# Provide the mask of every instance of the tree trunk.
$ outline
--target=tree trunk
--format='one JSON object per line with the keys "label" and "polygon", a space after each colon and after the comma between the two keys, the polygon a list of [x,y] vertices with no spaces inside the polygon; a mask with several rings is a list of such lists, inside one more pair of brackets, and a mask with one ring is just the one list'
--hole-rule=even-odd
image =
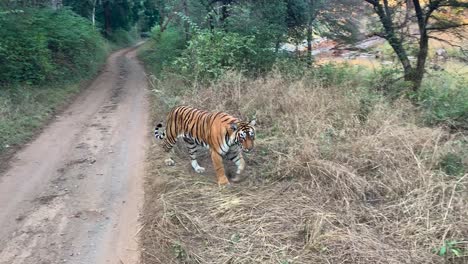
{"label": "tree trunk", "polygon": [[57,10],[61,8],[62,6],[62,0],[51,0],[51,6],[53,10]]}
{"label": "tree trunk", "polygon": [[419,49],[417,59],[417,63],[416,68],[414,74],[413,91],[417,91],[421,87],[421,83],[423,78],[425,69],[425,65],[428,53],[428,46],[429,38],[426,27],[427,23],[427,19],[424,16],[424,14],[419,2],[419,0],[413,0],[414,7],[416,14],[420,36],[419,43]]}
{"label": "tree trunk", "polygon": [[279,52],[280,44],[280,38],[277,38],[277,40],[275,44],[275,53],[278,53]]}
{"label": "tree trunk", "polygon": [[307,64],[309,67],[312,66],[312,26],[310,22],[307,26]]}
{"label": "tree trunk", "polygon": [[[184,21],[185,35],[185,40],[188,41],[189,41],[190,37],[190,26],[188,22],[189,21]],[[187,4],[187,0],[184,0],[183,3],[183,11],[186,18],[190,17],[189,16],[188,8]]]}
{"label": "tree trunk", "polygon": [[93,27],[95,28],[95,18],[96,8],[97,0],[94,0],[93,2],[92,15],[91,13],[92,17],[92,19],[91,17]]}
{"label": "tree trunk", "polygon": [[105,1],[104,3],[104,7],[105,25],[105,33],[106,37],[108,37],[110,36],[112,32],[111,27],[111,12],[110,1]]}
{"label": "tree trunk", "polygon": [[221,13],[221,17],[220,19],[221,25],[226,33],[227,31],[227,21],[226,21],[230,15],[228,7],[229,3],[230,5],[231,0],[222,0]]}
{"label": "tree trunk", "polygon": [[211,33],[212,32],[214,31],[214,18],[212,14],[210,13],[208,16],[208,22]]}

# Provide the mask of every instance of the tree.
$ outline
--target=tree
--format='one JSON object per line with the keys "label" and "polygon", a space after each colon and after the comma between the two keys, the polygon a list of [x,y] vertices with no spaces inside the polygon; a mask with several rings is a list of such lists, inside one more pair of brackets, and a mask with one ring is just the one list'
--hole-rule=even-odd
{"label": "tree", "polygon": [[[392,1],[388,0],[363,0],[372,6],[382,25],[382,30],[373,34],[384,37],[389,43],[393,49],[402,65],[404,73],[404,79],[412,84],[412,91],[417,91],[420,87],[424,74],[426,61],[429,48],[429,39],[438,37],[431,33],[454,30],[467,25],[463,20],[456,16],[448,15],[455,8],[464,8],[468,7],[468,2],[463,0],[396,0]],[[411,48],[415,49],[416,59],[416,65],[412,64],[409,58]],[[417,26],[417,31],[414,35],[411,29],[415,23]]]}
{"label": "tree", "polygon": [[306,28],[307,50],[307,55],[309,67],[312,63],[312,45],[313,29],[313,25],[319,14],[324,4],[324,0],[308,0],[306,1],[307,9],[307,21]]}
{"label": "tree", "polygon": [[153,26],[156,25],[159,20],[159,12],[153,0],[145,0],[143,3],[143,8],[142,6],[143,11],[141,15],[139,20],[140,28],[141,31],[144,32],[150,31]]}
{"label": "tree", "polygon": [[356,39],[357,30],[356,21],[353,17],[349,15],[349,6],[355,5],[355,0],[337,0],[333,1],[317,0],[287,0],[288,5],[287,22],[291,37],[297,41],[302,41],[305,37],[307,41],[307,50],[308,64],[311,65],[312,61],[312,47],[313,33],[319,33],[324,36],[328,35],[338,40],[347,41]]}

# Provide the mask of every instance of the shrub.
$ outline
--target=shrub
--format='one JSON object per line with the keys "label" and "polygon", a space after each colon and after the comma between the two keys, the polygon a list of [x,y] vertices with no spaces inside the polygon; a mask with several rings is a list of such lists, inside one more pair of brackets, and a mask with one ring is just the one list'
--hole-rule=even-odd
{"label": "shrub", "polygon": [[[406,263],[446,263],[447,259],[432,253],[432,249],[441,247],[444,241],[466,241],[468,226],[465,221],[467,185],[466,177],[446,177],[438,173],[438,169],[460,166],[460,157],[444,157],[446,153],[457,153],[466,148],[462,135],[451,135],[442,128],[421,127],[415,121],[415,106],[404,97],[389,103],[385,97],[355,85],[353,79],[338,85],[323,85],[325,80],[307,76],[301,79],[288,80],[279,75],[252,80],[241,74],[229,72],[210,85],[192,84],[178,94],[177,104],[184,104],[214,111],[225,111],[246,120],[256,114],[258,123],[255,152],[244,155],[248,165],[244,173],[245,181],[234,185],[234,189],[221,189],[213,183],[214,170],[208,157],[199,161],[207,167],[207,173],[201,177],[188,172],[185,165],[168,168],[164,165],[160,147],[154,148],[154,166],[148,179],[145,224],[143,233],[144,263],[198,262],[211,263],[225,262],[246,263]],[[168,107],[172,106],[174,97],[173,85],[179,79],[166,79],[158,83],[157,108],[164,107],[158,101],[165,99]],[[187,164],[185,146],[181,145],[180,164]],[[333,72],[329,66],[325,72],[335,77],[348,72]],[[462,263],[463,257],[451,256],[454,263]],[[162,178],[167,178],[167,185],[159,186]]]}
{"label": "shrub", "polygon": [[123,30],[125,29],[115,29],[109,37],[109,40],[118,47],[124,47],[132,45],[136,41],[137,37],[137,33],[135,30],[129,31]]}
{"label": "shrub", "polygon": [[422,108],[425,122],[431,125],[444,124],[454,128],[468,128],[468,99],[468,86],[466,86],[467,80],[466,78],[446,72],[442,72],[424,79],[423,84],[419,92],[415,95],[419,104]]}
{"label": "shrub", "polygon": [[13,83],[17,82],[38,83],[51,80],[58,80],[84,77],[89,76],[95,72],[105,59],[107,52],[105,41],[86,19],[79,16],[67,9],[56,11],[48,9],[27,9],[22,12],[8,12],[0,13],[0,83]]}
{"label": "shrub", "polygon": [[193,79],[217,79],[229,70],[237,70],[249,73],[254,75],[266,68],[265,61],[262,57],[265,57],[269,52],[255,44],[255,36],[244,36],[237,33],[218,31],[211,32],[209,31],[201,31],[189,41],[187,49],[183,52],[181,57],[177,59],[174,65],[179,69],[181,74],[189,76]]}
{"label": "shrub", "polygon": [[0,13],[0,83],[15,81],[20,81],[37,82],[44,81],[53,70],[55,68],[51,61],[52,56],[51,52],[48,48],[48,41],[46,31],[36,24],[44,22],[42,17],[36,15],[32,16],[26,13]]}
{"label": "shrub", "polygon": [[449,152],[442,157],[440,162],[439,163],[439,168],[443,171],[448,175],[455,176],[459,176],[464,174],[465,170],[463,163],[462,157],[461,156],[454,153]]}
{"label": "shrub", "polygon": [[365,77],[361,74],[363,72],[361,67],[345,64],[341,64],[325,63],[327,64],[318,65],[312,70],[312,75],[315,81],[320,81],[323,85],[328,86],[340,86],[352,83],[358,83],[362,85],[362,79]]}
{"label": "shrub", "polygon": [[76,94],[80,89],[79,85],[67,83],[58,85],[53,84],[46,87],[26,86],[21,86],[3,87],[0,91],[0,154],[9,148],[23,143],[30,139],[35,133],[54,112],[56,108],[64,104],[71,94]]}
{"label": "shrub", "polygon": [[383,67],[379,69],[376,69],[369,77],[369,86],[374,90],[380,92],[387,97],[392,100],[396,99],[410,90],[410,83],[404,81],[401,77],[401,70],[397,68]]}
{"label": "shrub", "polygon": [[144,62],[151,72],[159,76],[162,72],[163,69],[170,68],[172,67],[173,63],[182,53],[185,48],[186,44],[183,33],[173,28],[168,28],[165,32],[160,32],[159,27],[154,27],[151,33],[151,39],[144,50],[139,54],[140,59]]}

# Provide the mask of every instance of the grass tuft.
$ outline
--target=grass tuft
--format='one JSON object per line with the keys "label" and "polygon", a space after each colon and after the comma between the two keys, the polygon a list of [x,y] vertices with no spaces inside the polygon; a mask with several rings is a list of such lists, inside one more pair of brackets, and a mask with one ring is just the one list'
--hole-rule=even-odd
{"label": "grass tuft", "polygon": [[[258,130],[255,152],[246,156],[247,164],[244,180],[228,189],[219,188],[215,183],[214,171],[207,156],[201,162],[208,170],[201,176],[192,172],[187,154],[183,146],[178,149],[175,168],[163,165],[164,153],[157,143],[152,150],[149,173],[147,180],[144,225],[142,233],[143,263],[462,263],[467,260],[468,214],[467,196],[468,176],[457,171],[457,177],[447,177],[449,167],[456,164],[465,168],[468,163],[466,152],[467,136],[462,133],[452,134],[440,127],[420,127],[418,109],[408,100],[395,98],[391,103],[384,97],[345,81],[338,86],[323,81],[321,73],[307,74],[299,80],[286,78],[277,73],[260,79],[252,80],[235,73],[229,73],[208,87],[196,83],[189,86],[180,77],[152,78],[155,91],[155,119],[162,120],[169,107],[178,104],[185,104],[213,111],[225,111],[244,119],[257,116]],[[447,254],[448,245],[456,249],[458,254]],[[441,248],[445,248],[444,255],[440,254]]]}

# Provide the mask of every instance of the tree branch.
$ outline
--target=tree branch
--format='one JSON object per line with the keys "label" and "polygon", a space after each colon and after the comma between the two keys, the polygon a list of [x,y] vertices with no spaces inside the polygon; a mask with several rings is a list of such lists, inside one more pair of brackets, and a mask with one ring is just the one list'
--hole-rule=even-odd
{"label": "tree branch", "polygon": [[430,35],[429,38],[442,42],[443,42],[453,47],[462,48],[464,47],[461,46],[453,43],[448,40],[434,36]]}
{"label": "tree branch", "polygon": [[444,26],[439,26],[427,27],[426,29],[429,31],[441,31],[449,29],[457,28],[465,26],[468,26],[468,23],[462,23],[460,24],[448,24]]}
{"label": "tree branch", "polygon": [[462,2],[454,0],[448,0],[443,4],[441,4],[441,6],[456,7],[461,7],[468,8],[468,2]]}
{"label": "tree branch", "polygon": [[425,22],[427,24],[429,19],[434,11],[438,9],[440,6],[442,0],[436,0],[434,1],[430,1],[428,6],[428,9],[426,13]]}

